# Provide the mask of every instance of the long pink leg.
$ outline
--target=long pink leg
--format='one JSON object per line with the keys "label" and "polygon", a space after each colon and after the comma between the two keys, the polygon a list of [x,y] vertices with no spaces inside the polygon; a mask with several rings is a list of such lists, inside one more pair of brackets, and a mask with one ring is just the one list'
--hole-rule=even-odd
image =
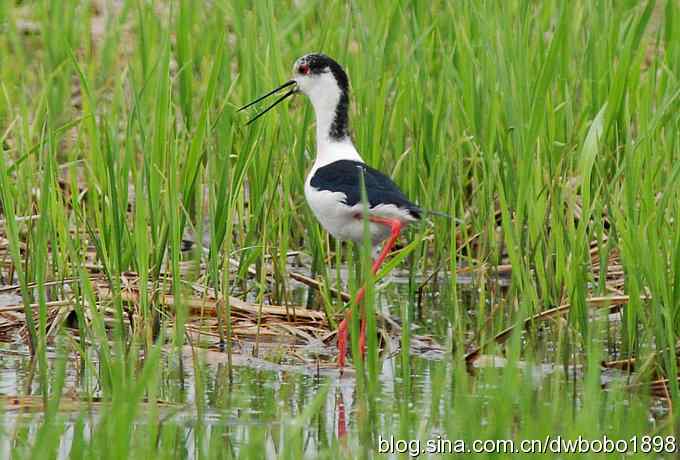
{"label": "long pink leg", "polygon": [[336,397],[336,405],[338,414],[338,418],[337,435],[339,439],[343,440],[347,434],[347,429],[345,407],[343,397],[341,392],[339,396],[340,397]]}
{"label": "long pink leg", "polygon": [[[398,219],[390,219],[371,216],[368,221],[390,226],[391,234],[381,252],[372,265],[372,273],[375,275],[395,244],[404,225]],[[338,340],[337,344],[338,348],[338,365],[342,372],[344,366],[346,357],[347,345],[348,325],[351,318],[352,311],[350,307],[338,327]],[[365,351],[365,321],[362,319],[359,342],[362,357]],[[358,304],[362,301],[365,295],[365,285],[357,293],[354,303]]]}

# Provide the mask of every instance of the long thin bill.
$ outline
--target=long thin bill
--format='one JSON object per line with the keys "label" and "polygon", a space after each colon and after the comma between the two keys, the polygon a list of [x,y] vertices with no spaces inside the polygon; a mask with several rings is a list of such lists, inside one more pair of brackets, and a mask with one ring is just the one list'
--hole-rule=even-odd
{"label": "long thin bill", "polygon": [[292,85],[296,84],[295,80],[291,80],[262,96],[242,107],[237,110],[241,111],[252,106],[285,88]]}
{"label": "long thin bill", "polygon": [[265,114],[281,102],[290,96],[296,93],[297,89],[293,89],[288,92],[275,101],[275,102],[247,122],[246,125],[248,125],[252,123]]}

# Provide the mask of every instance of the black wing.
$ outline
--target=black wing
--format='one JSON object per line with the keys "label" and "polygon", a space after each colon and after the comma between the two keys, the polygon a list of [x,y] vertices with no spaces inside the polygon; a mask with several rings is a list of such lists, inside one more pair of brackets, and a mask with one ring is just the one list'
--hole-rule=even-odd
{"label": "black wing", "polygon": [[360,174],[363,173],[368,201],[371,208],[382,204],[391,204],[408,211],[414,218],[420,218],[421,209],[407,198],[390,178],[376,169],[372,168],[361,162],[352,160],[339,160],[317,169],[309,184],[317,190],[327,190],[333,192],[340,192],[346,195],[345,204],[353,206],[361,201],[361,187]]}

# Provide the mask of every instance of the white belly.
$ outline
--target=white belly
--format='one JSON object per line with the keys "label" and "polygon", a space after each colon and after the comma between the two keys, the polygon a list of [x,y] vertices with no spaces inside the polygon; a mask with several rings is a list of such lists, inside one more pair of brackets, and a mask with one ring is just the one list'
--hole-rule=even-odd
{"label": "white belly", "polygon": [[[346,197],[344,193],[316,189],[310,186],[308,178],[305,184],[305,197],[315,216],[325,230],[339,240],[347,240],[362,243],[364,236],[364,222],[362,218],[363,204],[359,203],[353,206],[349,206],[344,203]],[[406,211],[400,209],[393,205],[379,205],[368,210],[368,214],[391,219],[395,218],[406,224],[414,220]],[[375,245],[386,239],[390,234],[390,228],[386,225],[369,222],[368,226],[371,241]]]}

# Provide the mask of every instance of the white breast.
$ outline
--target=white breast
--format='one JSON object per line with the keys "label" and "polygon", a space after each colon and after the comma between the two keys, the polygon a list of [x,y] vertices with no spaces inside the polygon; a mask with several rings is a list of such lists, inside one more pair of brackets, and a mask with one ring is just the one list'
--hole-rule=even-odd
{"label": "white breast", "polygon": [[[314,168],[307,177],[304,190],[306,199],[315,216],[325,230],[338,239],[344,241],[353,241],[357,243],[363,242],[364,234],[364,223],[362,218],[363,204],[359,203],[353,206],[349,206],[344,203],[346,197],[344,193],[325,190],[318,190],[311,186],[310,182],[315,170]],[[406,211],[399,209],[393,205],[381,205],[370,209],[368,214],[389,218],[395,218],[407,223],[414,220]],[[390,228],[383,224],[369,223],[369,232],[372,243],[376,245],[387,238],[390,234]]]}
{"label": "white breast", "polygon": [[314,173],[314,168],[307,177],[304,190],[306,199],[315,216],[324,229],[340,240],[345,240],[349,239],[345,233],[347,227],[353,219],[351,208],[343,203],[346,197],[344,193],[318,190],[309,184]]}
{"label": "white breast", "polygon": [[[311,186],[310,182],[317,169],[338,160],[345,159],[363,162],[355,147],[349,138],[345,141],[339,142],[329,142],[322,138],[317,138],[317,154],[316,159],[306,179],[304,190],[306,199],[315,216],[325,230],[337,239],[345,241],[363,242],[364,236],[364,223],[361,217],[363,210],[363,204],[358,203],[353,206],[349,206],[345,204],[346,195],[341,192],[334,192],[326,190],[319,190]],[[374,206],[369,210],[369,214],[392,219],[400,219],[405,225],[415,220],[407,211],[390,204]],[[383,224],[369,223],[369,231],[372,242],[375,246],[390,235],[390,228]]]}

